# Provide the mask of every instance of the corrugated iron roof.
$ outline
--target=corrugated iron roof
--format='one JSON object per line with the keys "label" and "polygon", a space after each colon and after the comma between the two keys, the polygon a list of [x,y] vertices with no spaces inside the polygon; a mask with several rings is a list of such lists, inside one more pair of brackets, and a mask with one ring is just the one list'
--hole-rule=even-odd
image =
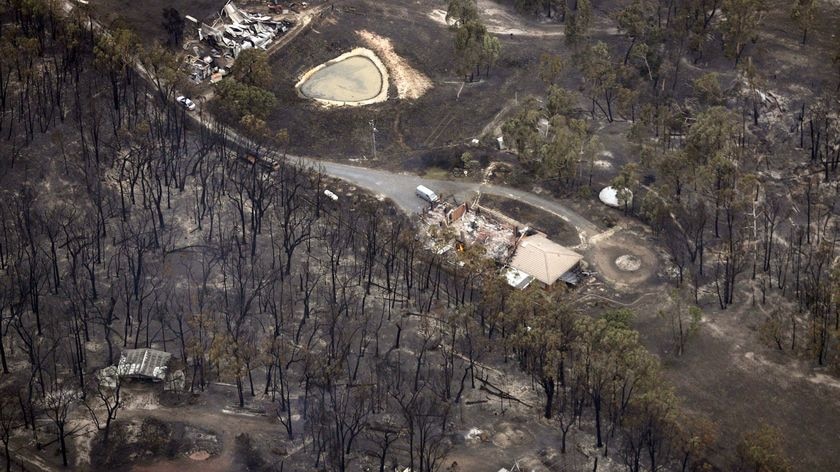
{"label": "corrugated iron roof", "polygon": [[152,349],[145,348],[141,349],[128,349],[123,351],[119,360],[118,369],[120,376],[144,378],[159,381],[164,380],[166,376],[168,364],[172,356],[170,353]]}

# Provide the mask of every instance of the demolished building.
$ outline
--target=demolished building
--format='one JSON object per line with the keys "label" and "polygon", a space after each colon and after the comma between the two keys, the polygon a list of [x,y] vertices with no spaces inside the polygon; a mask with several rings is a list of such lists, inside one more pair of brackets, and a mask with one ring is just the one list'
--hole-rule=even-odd
{"label": "demolished building", "polygon": [[272,17],[267,15],[252,14],[241,9],[232,2],[228,2],[222,9],[216,21],[211,25],[201,24],[199,30],[199,39],[224,54],[236,58],[242,50],[257,48],[265,49],[280,35],[288,31],[292,23],[287,20],[276,20]]}
{"label": "demolished building", "polygon": [[193,42],[192,53],[184,57],[193,82],[200,83],[209,79],[211,83],[216,83],[229,72],[235,60],[244,49],[266,49],[277,39],[294,25],[293,21],[280,17],[247,12],[229,0],[211,24],[203,22],[197,25],[198,43]]}
{"label": "demolished building", "polygon": [[444,204],[438,205],[428,210],[424,216],[424,220],[429,227],[447,228],[446,234],[454,236],[454,241],[446,241],[443,247],[460,248],[477,244],[483,247],[487,256],[498,263],[504,263],[510,256],[515,243],[515,227],[497,219],[490,212],[484,211],[481,207],[464,203],[454,208]]}
{"label": "demolished building", "polygon": [[430,230],[431,248],[438,254],[478,244],[484,248],[486,256],[504,268],[501,273],[512,287],[523,290],[536,280],[545,287],[551,286],[559,280],[572,285],[579,283],[582,256],[574,251],[552,241],[543,233],[524,228],[513,220],[477,204],[464,203],[454,207],[444,204],[437,205],[426,211],[423,220]]}

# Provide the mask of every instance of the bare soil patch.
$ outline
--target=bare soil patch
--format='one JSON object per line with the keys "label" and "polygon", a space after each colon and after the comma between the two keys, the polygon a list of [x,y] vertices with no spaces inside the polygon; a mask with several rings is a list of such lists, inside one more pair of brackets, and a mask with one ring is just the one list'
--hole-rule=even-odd
{"label": "bare soil patch", "polygon": [[556,216],[527,204],[516,200],[495,195],[484,194],[481,198],[481,205],[494,209],[511,218],[534,229],[544,232],[551,239],[560,244],[571,247],[578,245],[580,241],[577,231],[573,226]]}
{"label": "bare soil patch", "polygon": [[386,64],[395,84],[399,99],[417,99],[428,91],[432,86],[431,80],[426,75],[414,68],[404,59],[396,53],[390,40],[367,30],[363,30],[356,33],[364,43],[378,54]]}
{"label": "bare soil patch", "polygon": [[163,26],[163,19],[162,12],[164,8],[174,8],[182,15],[190,15],[201,21],[212,21],[227,2],[226,0],[145,0],[141,1],[131,0],[96,0],[90,2],[97,17],[101,18],[104,25],[108,26],[115,22],[119,22],[133,30],[140,39],[149,43],[154,40],[165,42],[167,34]]}
{"label": "bare soil patch", "polygon": [[112,427],[111,437],[107,446],[103,445],[101,440],[95,440],[94,448],[91,454],[92,466],[98,470],[128,470],[134,465],[145,461],[164,458],[191,461],[193,454],[206,460],[222,451],[222,443],[216,432],[179,422],[168,422],[152,417],[118,421]]}
{"label": "bare soil patch", "polygon": [[597,273],[610,283],[621,289],[635,288],[640,284],[653,281],[661,265],[661,261],[648,242],[639,236],[628,231],[619,229],[615,233],[596,242],[590,252],[592,253],[590,259]]}
{"label": "bare soil patch", "polygon": [[718,453],[724,462],[734,460],[736,439],[745,432],[755,428],[759,422],[765,422],[783,431],[786,447],[795,471],[837,470],[836,456],[823,453],[831,449],[837,437],[837,419],[838,397],[836,388],[816,382],[819,376],[802,375],[810,369],[803,363],[791,362],[784,354],[757,344],[757,333],[748,327],[754,315],[730,311],[714,313],[707,306],[708,320],[704,322],[698,335],[691,339],[683,356],[668,363],[665,372],[685,404],[693,410],[702,412],[717,421],[720,437]]}
{"label": "bare soil patch", "polygon": [[[368,158],[366,165],[401,168],[406,160],[424,161],[424,154],[440,155],[481,135],[483,128],[515,97],[523,98],[544,88],[536,73],[541,54],[558,51],[562,44],[551,42],[534,44],[532,38],[502,37],[503,51],[498,63],[478,81],[466,84],[453,68],[456,61],[451,32],[444,26],[429,20],[424,9],[407,0],[376,2],[361,0],[348,0],[324,11],[323,17],[314,18],[311,27],[302,31],[296,39],[269,56],[275,79],[272,89],[281,104],[267,121],[272,129],[288,129],[290,139],[289,152],[339,160]],[[293,87],[303,72],[357,47],[367,47],[375,51],[389,69],[392,79],[388,96],[405,98],[362,107],[338,107],[325,109],[299,96]],[[371,120],[376,126],[377,161],[372,160]]]}

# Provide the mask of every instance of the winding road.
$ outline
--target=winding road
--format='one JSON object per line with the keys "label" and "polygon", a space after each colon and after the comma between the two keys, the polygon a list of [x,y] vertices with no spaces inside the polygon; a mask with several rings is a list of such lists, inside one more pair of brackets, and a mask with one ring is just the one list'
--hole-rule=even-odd
{"label": "winding road", "polygon": [[[425,206],[424,202],[415,196],[414,191],[417,185],[423,184],[432,189],[445,198],[452,196],[458,201],[465,201],[480,193],[490,194],[518,200],[554,215],[575,226],[584,245],[592,237],[602,232],[602,229],[567,206],[554,199],[540,196],[533,193],[505,186],[473,182],[426,179],[414,174],[393,172],[333,162],[307,157],[287,155],[286,160],[298,161],[308,167],[321,170],[328,176],[346,181],[361,188],[390,199],[401,209],[407,213],[419,213]],[[214,132],[212,121],[203,118],[203,113],[188,114],[198,125]],[[228,138],[247,148],[251,147],[250,141],[229,129],[226,133]],[[139,61],[134,61],[134,66],[141,76],[152,80],[151,75]],[[99,22],[90,18],[88,27],[93,30],[109,34]],[[69,1],[65,0],[62,5],[67,13],[75,6]]]}
{"label": "winding road", "polygon": [[473,198],[478,193],[492,194],[520,201],[552,214],[575,226],[584,241],[601,232],[601,228],[567,206],[552,198],[547,198],[525,191],[506,186],[474,182],[427,179],[414,174],[394,172],[294,156],[288,156],[293,160],[298,159],[306,166],[321,170],[325,175],[343,180],[376,194],[389,198],[400,208],[408,214],[420,212],[426,206],[424,201],[415,196],[414,191],[417,185],[423,184],[444,197],[452,196],[459,202]]}
{"label": "winding road", "polygon": [[[403,211],[408,214],[419,213],[426,207],[426,203],[415,195],[415,189],[420,183],[430,188],[445,199],[452,197],[458,202],[472,200],[477,194],[490,194],[517,200],[554,215],[574,226],[577,230],[582,244],[587,245],[592,238],[605,230],[554,198],[540,196],[534,193],[502,185],[465,181],[429,179],[410,173],[401,173],[341,163],[309,157],[286,154],[285,161],[296,162],[307,168],[320,171],[330,177],[342,180],[375,194],[390,199]],[[246,149],[254,149],[250,140],[229,129],[225,129],[225,137]],[[218,132],[210,117],[199,114],[187,114],[197,124],[213,132]]]}

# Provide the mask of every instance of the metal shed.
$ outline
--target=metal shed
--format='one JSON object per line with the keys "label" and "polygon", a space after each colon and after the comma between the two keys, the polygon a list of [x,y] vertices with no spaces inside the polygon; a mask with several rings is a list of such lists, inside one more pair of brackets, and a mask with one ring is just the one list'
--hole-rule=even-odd
{"label": "metal shed", "polygon": [[141,349],[129,349],[122,351],[118,366],[119,376],[156,381],[154,382],[163,381],[166,377],[169,362],[172,356],[170,353],[152,349],[145,348]]}

